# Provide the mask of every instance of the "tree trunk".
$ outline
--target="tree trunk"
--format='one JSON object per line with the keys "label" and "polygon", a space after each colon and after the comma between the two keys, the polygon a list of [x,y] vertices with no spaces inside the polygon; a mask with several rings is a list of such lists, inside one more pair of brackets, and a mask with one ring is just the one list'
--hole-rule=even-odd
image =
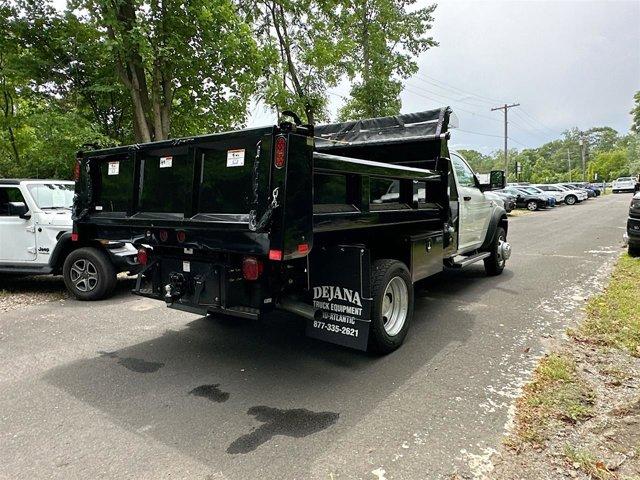
{"label": "tree trunk", "polygon": [[4,107],[3,111],[8,132],[9,136],[10,143],[13,151],[15,161],[18,165],[20,162],[20,157],[16,139],[14,131],[11,125],[11,117],[13,117],[15,112],[14,108],[13,99],[7,88],[6,83],[3,78],[3,87]]}
{"label": "tree trunk", "polygon": [[[291,53],[287,30],[285,14],[282,5],[274,1],[270,8],[274,25],[282,51],[284,52],[287,69],[290,75],[295,92],[298,97],[305,102],[305,114],[307,118],[307,123],[314,124],[314,110],[312,106],[308,101],[306,93],[300,83]],[[276,5],[279,7],[276,13]]]}

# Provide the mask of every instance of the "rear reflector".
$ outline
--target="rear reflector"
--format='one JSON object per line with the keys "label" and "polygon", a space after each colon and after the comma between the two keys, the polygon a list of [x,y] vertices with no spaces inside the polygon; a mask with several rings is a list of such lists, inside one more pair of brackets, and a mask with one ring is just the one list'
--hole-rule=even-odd
{"label": "rear reflector", "polygon": [[282,259],[282,251],[280,250],[275,250],[271,249],[273,250],[269,250],[269,258],[270,260],[281,261]]}
{"label": "rear reflector", "polygon": [[74,232],[72,233],[71,234],[71,241],[78,241],[79,239],[79,234],[75,232]]}
{"label": "rear reflector", "polygon": [[148,262],[148,253],[146,249],[142,248],[140,248],[137,253],[137,257],[139,265],[146,265]]}
{"label": "rear reflector", "polygon": [[286,158],[286,152],[287,142],[285,136],[277,136],[275,143],[275,150],[274,163],[277,168],[282,168],[285,166]]}
{"label": "rear reflector", "polygon": [[178,231],[176,235],[177,240],[179,243],[183,243],[186,239],[186,233],[183,231]]}
{"label": "rear reflector", "polygon": [[159,233],[159,237],[162,242],[166,242],[168,239],[168,231],[166,230],[160,230]]}
{"label": "rear reflector", "polygon": [[81,166],[79,161],[76,161],[73,174],[74,181],[78,182],[80,180],[81,170]]}
{"label": "rear reflector", "polygon": [[310,249],[309,244],[305,243],[303,244],[299,244],[297,248],[298,252],[303,254],[308,253]]}
{"label": "rear reflector", "polygon": [[262,262],[254,257],[244,257],[242,264],[242,271],[244,280],[254,281],[258,279],[262,273],[264,267]]}

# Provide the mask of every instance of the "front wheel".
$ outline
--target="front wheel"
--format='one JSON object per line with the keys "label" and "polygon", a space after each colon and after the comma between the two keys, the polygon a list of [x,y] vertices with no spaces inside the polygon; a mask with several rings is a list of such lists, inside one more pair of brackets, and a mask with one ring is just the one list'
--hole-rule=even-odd
{"label": "front wheel", "polygon": [[88,247],[84,247],[73,251],[66,257],[63,267],[63,276],[65,284],[70,293],[80,300],[90,301],[103,299],[112,293],[117,283],[117,272],[107,256],[104,252],[95,248]]}
{"label": "front wheel", "polygon": [[509,258],[511,249],[506,240],[506,230],[502,227],[498,227],[490,251],[491,255],[484,260],[484,264],[487,275],[493,276],[501,274],[505,267],[507,258]]}
{"label": "front wheel", "polygon": [[565,198],[565,203],[568,205],[574,205],[577,201],[577,197],[574,196],[574,195],[570,195]]}
{"label": "front wheel", "polygon": [[530,211],[534,211],[538,210],[538,203],[535,201],[530,201],[526,204],[526,208]]}
{"label": "front wheel", "polygon": [[368,345],[368,351],[380,354],[387,354],[397,349],[404,341],[413,315],[414,301],[413,285],[410,274],[406,266],[401,262],[389,259],[375,261],[372,267],[372,295],[373,299],[372,314]]}

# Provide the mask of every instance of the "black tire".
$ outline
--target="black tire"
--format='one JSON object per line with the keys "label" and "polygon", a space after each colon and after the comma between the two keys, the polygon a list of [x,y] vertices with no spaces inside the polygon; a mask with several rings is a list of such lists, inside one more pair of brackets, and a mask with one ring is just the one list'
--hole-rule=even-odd
{"label": "black tire", "polygon": [[65,260],[63,267],[63,278],[68,291],[79,300],[88,301],[100,300],[112,294],[117,284],[117,271],[105,253],[98,249],[90,247],[84,247],[72,251]]}
{"label": "black tire", "polygon": [[628,255],[632,257],[640,257],[640,245],[633,245],[629,244],[628,247]]}
{"label": "black tire", "polygon": [[539,209],[539,206],[537,201],[531,200],[532,201],[528,201],[525,206],[529,211],[535,211]]}
{"label": "black tire", "polygon": [[500,240],[506,241],[506,230],[502,227],[498,227],[491,245],[490,251],[491,255],[484,260],[485,271],[487,275],[492,276],[500,275],[505,268],[506,260],[502,260],[499,251]]}
{"label": "black tire", "polygon": [[[372,266],[371,281],[373,302],[371,323],[368,342],[368,351],[378,354],[388,354],[401,346],[407,334],[413,314],[414,306],[414,296],[413,285],[409,271],[403,263],[393,259],[382,259],[374,262]],[[406,288],[407,299],[405,309],[401,307],[400,311],[406,311],[403,323],[397,332],[389,333],[385,327],[385,318],[383,314],[383,304],[386,298],[391,304],[394,300],[387,288],[394,288],[389,284],[393,281],[395,285],[400,286],[397,277]],[[401,294],[397,300],[401,306]],[[391,320],[387,319],[387,324]]]}
{"label": "black tire", "polygon": [[564,201],[566,205],[573,205],[577,203],[577,197],[574,195],[570,195],[566,196]]}

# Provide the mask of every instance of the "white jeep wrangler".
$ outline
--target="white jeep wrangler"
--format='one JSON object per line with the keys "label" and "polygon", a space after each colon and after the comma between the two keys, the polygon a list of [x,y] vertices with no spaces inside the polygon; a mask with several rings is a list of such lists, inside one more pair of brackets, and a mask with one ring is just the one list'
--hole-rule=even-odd
{"label": "white jeep wrangler", "polygon": [[74,193],[74,183],[70,181],[52,180],[30,180],[0,179],[0,273],[23,275],[46,274],[63,274],[66,287],[77,298],[83,300],[95,300],[107,297],[115,289],[118,272],[125,271],[136,273],[139,269],[135,249],[130,243],[110,242],[103,244],[84,244],[73,240],[71,211]]}

